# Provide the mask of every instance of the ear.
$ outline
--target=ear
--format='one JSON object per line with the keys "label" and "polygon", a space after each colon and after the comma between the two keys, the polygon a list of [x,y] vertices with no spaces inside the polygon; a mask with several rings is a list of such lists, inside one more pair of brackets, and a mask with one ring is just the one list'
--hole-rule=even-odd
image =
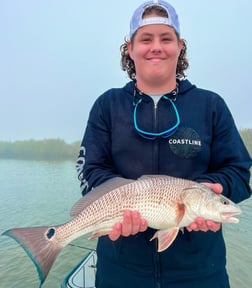
{"label": "ear", "polygon": [[134,60],[133,53],[133,45],[132,41],[129,41],[127,44],[128,52],[131,59]]}
{"label": "ear", "polygon": [[183,48],[184,44],[184,40],[183,39],[179,39],[178,43],[179,49],[179,56]]}

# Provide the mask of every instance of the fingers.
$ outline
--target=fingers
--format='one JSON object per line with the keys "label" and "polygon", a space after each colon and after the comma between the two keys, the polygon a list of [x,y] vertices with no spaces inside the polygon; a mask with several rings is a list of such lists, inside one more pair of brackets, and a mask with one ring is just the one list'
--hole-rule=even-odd
{"label": "fingers", "polygon": [[122,236],[128,237],[126,236],[128,236],[137,234],[140,230],[141,226],[141,220],[140,213],[137,211],[130,211],[128,210],[124,212],[124,216],[122,224]]}
{"label": "fingers", "polygon": [[[137,216],[135,212],[133,218],[133,212],[129,211],[125,211],[123,216],[122,229],[122,236],[128,237],[127,236],[131,235],[132,231],[136,229],[136,225],[137,219],[133,219],[136,218],[137,218]],[[134,220],[134,224],[133,222]]]}
{"label": "fingers", "polygon": [[194,222],[192,223],[188,226],[186,228],[189,232],[194,231],[198,231],[196,230],[197,228],[197,224]]}
{"label": "fingers", "polygon": [[206,222],[208,229],[214,232],[217,232],[221,227],[221,223],[215,222],[210,220],[206,220]]}
{"label": "fingers", "polygon": [[122,227],[121,229],[122,224],[118,222],[119,223],[115,223],[113,227],[113,229],[108,235],[108,236],[112,241],[116,241],[121,235],[121,233]]}
{"label": "fingers", "polygon": [[223,192],[223,186],[219,183],[211,183],[203,182],[205,183],[200,183],[208,187],[215,192],[215,193],[220,194]]}
{"label": "fingers", "polygon": [[146,219],[141,218],[140,228],[140,232],[145,232],[143,231],[147,230],[148,227]]}
{"label": "fingers", "polygon": [[203,232],[209,231],[209,230],[214,232],[218,231],[221,227],[221,224],[217,222],[215,222],[211,220],[205,220],[204,218],[198,217],[197,217],[194,222],[190,224],[187,228],[187,229],[189,232],[194,231],[205,231]]}
{"label": "fingers", "polygon": [[204,219],[200,217],[197,217],[194,222],[190,224],[187,228],[187,229],[189,232],[194,231],[207,231],[207,229]]}
{"label": "fingers", "polygon": [[121,236],[129,237],[128,236],[137,234],[138,232],[142,232],[146,230],[147,228],[147,222],[146,220],[141,218],[140,213],[137,211],[132,211],[126,210],[124,213],[122,223],[117,223],[113,226],[113,230],[108,235],[110,239],[114,241],[118,239]]}

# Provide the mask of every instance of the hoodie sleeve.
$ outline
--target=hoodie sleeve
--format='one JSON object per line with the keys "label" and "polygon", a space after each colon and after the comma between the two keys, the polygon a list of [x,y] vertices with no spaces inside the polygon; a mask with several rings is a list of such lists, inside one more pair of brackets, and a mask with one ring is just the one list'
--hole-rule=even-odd
{"label": "hoodie sleeve", "polygon": [[77,160],[77,166],[78,177],[81,183],[80,185],[82,194],[85,194],[95,187],[109,179],[114,177],[119,176],[116,172],[114,167],[113,162],[111,151],[111,137],[110,133],[111,129],[109,121],[109,111],[106,111],[106,117],[104,116],[103,109],[105,109],[104,97],[100,96],[96,101],[91,109],[87,125],[81,145],[78,159]]}
{"label": "hoodie sleeve", "polygon": [[232,116],[228,108],[223,99],[219,97],[213,106],[212,114],[213,124],[212,138],[211,159],[208,171],[208,173],[197,178],[197,182],[209,182],[222,184],[223,188],[223,194],[236,203],[243,201],[251,196],[251,189],[249,184],[250,178],[250,168],[252,164],[251,158],[243,142],[237,129]]}

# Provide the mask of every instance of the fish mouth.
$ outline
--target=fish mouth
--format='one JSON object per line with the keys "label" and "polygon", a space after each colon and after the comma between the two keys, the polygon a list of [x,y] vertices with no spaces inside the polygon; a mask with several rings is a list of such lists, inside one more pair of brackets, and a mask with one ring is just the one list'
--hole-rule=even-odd
{"label": "fish mouth", "polygon": [[241,214],[241,211],[236,211],[234,212],[225,212],[221,213],[221,217],[223,221],[223,222],[234,223],[239,223],[239,219],[238,219],[232,216],[235,216]]}

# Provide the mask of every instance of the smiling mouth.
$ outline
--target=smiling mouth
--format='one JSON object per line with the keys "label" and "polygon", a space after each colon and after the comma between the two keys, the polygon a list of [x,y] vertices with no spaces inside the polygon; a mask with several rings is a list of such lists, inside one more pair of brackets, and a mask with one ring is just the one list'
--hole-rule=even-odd
{"label": "smiling mouth", "polygon": [[162,58],[149,58],[146,60],[153,62],[159,62],[165,60]]}

